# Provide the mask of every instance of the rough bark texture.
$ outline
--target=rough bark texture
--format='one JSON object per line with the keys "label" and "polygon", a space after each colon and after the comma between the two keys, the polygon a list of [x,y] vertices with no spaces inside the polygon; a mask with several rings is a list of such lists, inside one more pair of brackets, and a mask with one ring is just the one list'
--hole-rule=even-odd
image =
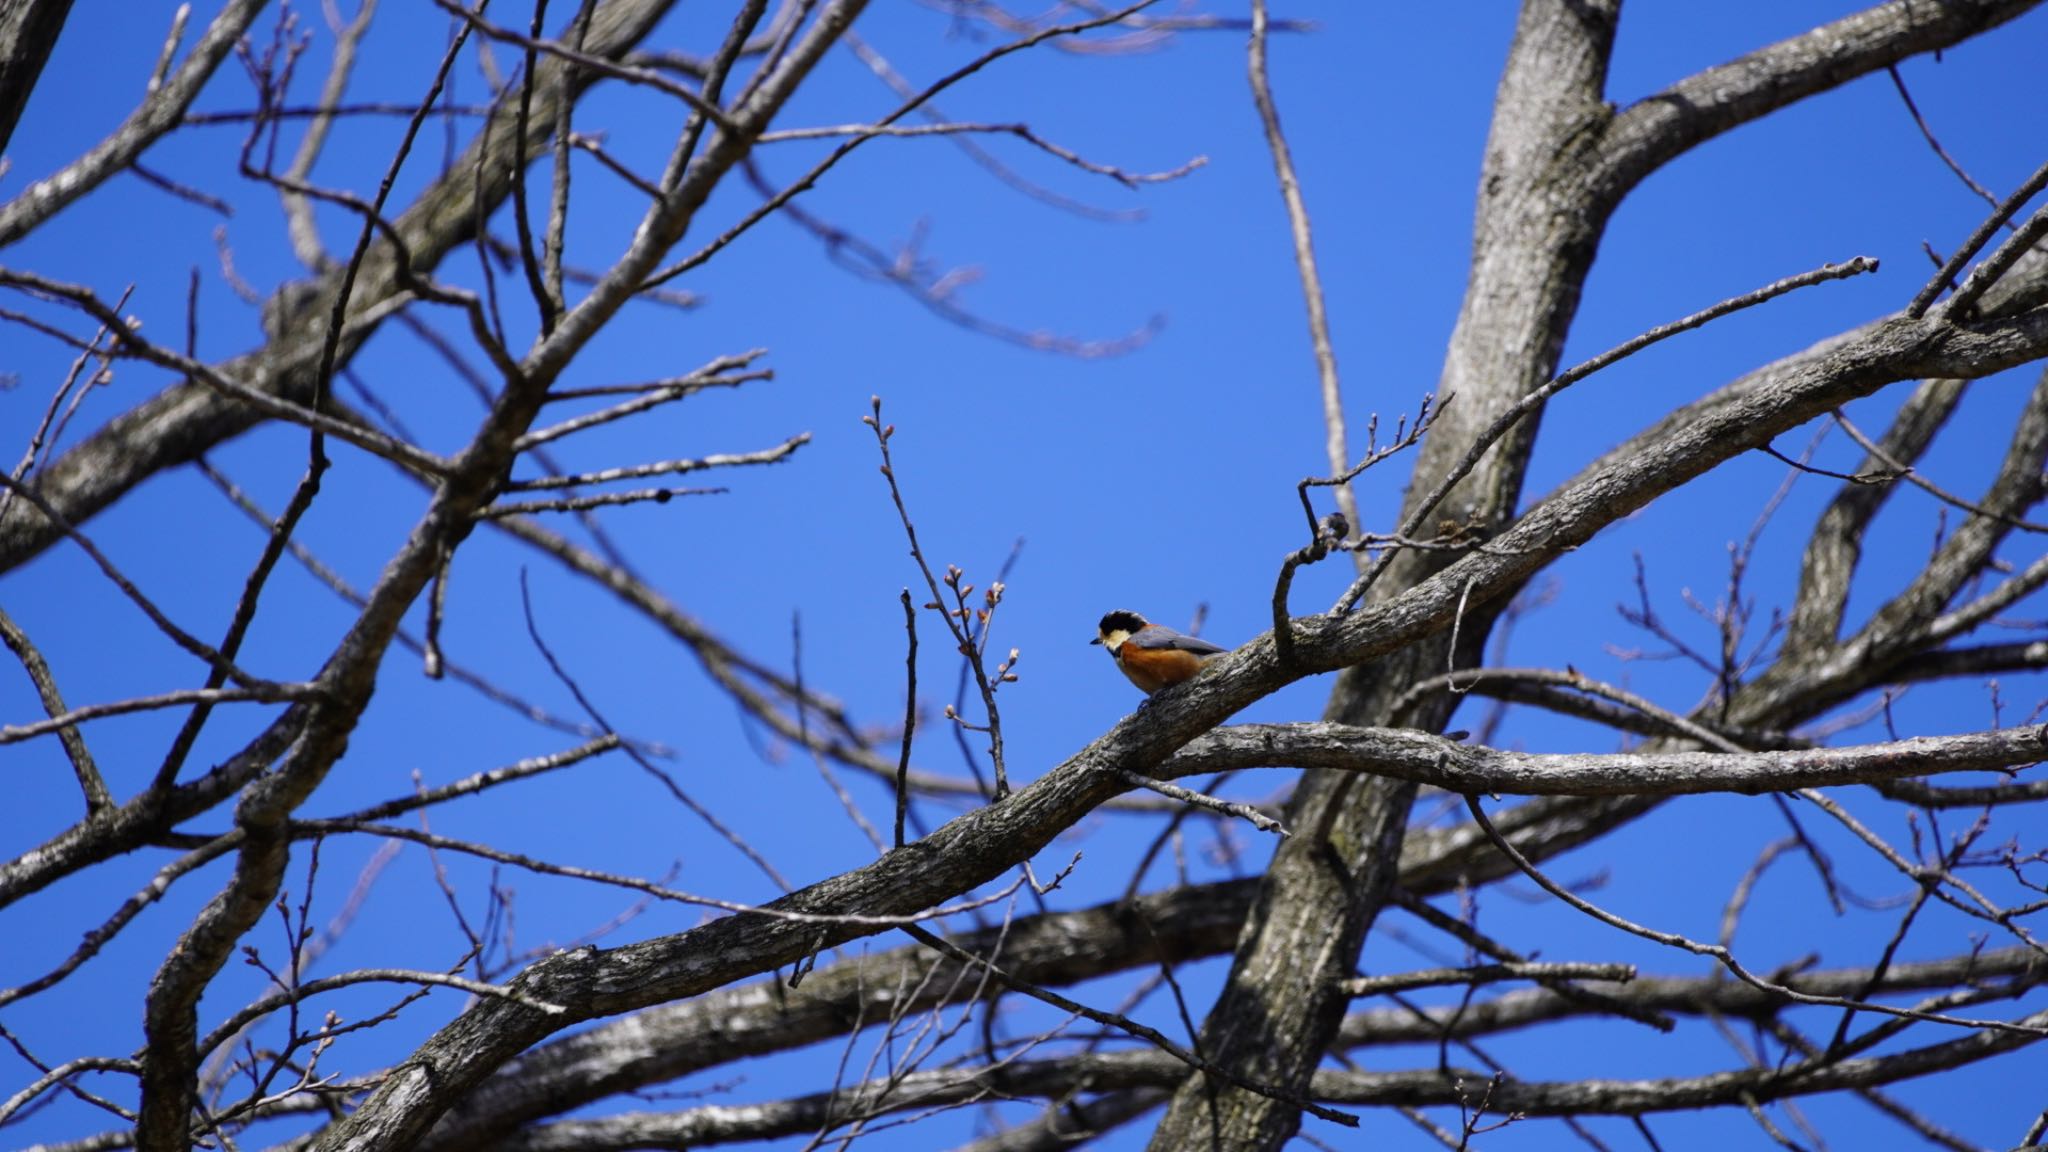
{"label": "rough bark texture", "polygon": [[[1281,665],[1272,635],[1260,637],[1214,663],[1198,682],[1159,697],[1072,758],[1000,804],[969,813],[869,865],[813,885],[767,905],[762,914],[735,916],[678,934],[611,950],[585,949],[552,957],[528,969],[513,987],[524,996],[563,1007],[559,1016],[496,997],[478,1002],[431,1039],[362,1109],[327,1132],[321,1147],[403,1146],[419,1138],[433,1119],[496,1068],[537,1041],[577,1022],[688,997],[797,961],[823,947],[879,932],[887,921],[789,919],[784,916],[885,917],[916,913],[1000,875],[1125,787],[1120,771],[1148,769],[1257,698],[1303,676],[1377,659],[1450,629],[1464,598],[1478,604],[1504,596],[1542,566],[1553,549],[1572,546],[1671,489],[1832,407],[1905,378],[1983,375],[2048,355],[2048,315],[2036,310],[1962,329],[1938,320],[1888,319],[1759,372],[1676,413],[1551,495],[1499,537],[1497,549],[1470,554],[1396,598],[1339,619],[1298,619],[1293,662]],[[1610,808],[1563,805],[1530,813],[1563,843],[1590,837],[1655,801],[1634,797]]]}
{"label": "rough bark texture", "polygon": [[[1585,159],[1609,113],[1600,96],[1618,5],[1539,2],[1525,5],[1499,93],[1483,171],[1470,282],[1438,392],[1457,397],[1425,443],[1408,499],[1418,502],[1490,422],[1551,376],[1606,214],[1584,187]],[[1352,974],[1361,944],[1397,876],[1401,845],[1417,786],[1407,781],[1318,772],[1306,776],[1287,810],[1290,826],[1304,831],[1280,845],[1248,922],[1225,990],[1203,1025],[1203,1048],[1225,1067],[1290,1093],[1306,1093],[1348,1005],[1336,983]],[[1347,724],[1404,723],[1432,730],[1448,719],[1448,705],[1432,704],[1425,715],[1396,718],[1386,713],[1408,685],[1453,663],[1468,667],[1481,649],[1492,612],[1484,601],[1470,607],[1454,653],[1448,631],[1342,673],[1324,716]],[[1299,1127],[1299,1108],[1285,1101],[1193,1075],[1181,1086],[1150,1147],[1280,1148]],[[1452,494],[1441,513],[1488,534],[1514,512],[1537,422],[1533,416],[1514,429]],[[1418,551],[1402,556],[1374,590],[1379,602],[1391,601],[1444,564],[1441,555]]]}
{"label": "rough bark texture", "polygon": [[[2048,374],[2029,397],[1987,496],[1959,510],[1923,571],[1855,628],[1844,623],[1864,533],[1892,488],[1846,485],[1813,534],[1787,636],[1764,672],[1729,682],[1707,717],[1604,710],[1604,704],[1524,684],[1519,697],[1654,737],[1631,755],[1526,756],[1438,738],[1457,697],[1412,686],[1476,662],[1499,606],[1559,556],[1678,487],[1851,400],[1919,380],[1865,470],[1916,461],[1976,378],[2048,357],[2048,256],[2022,258],[1968,316],[1909,309],[1871,321],[1684,403],[1517,515],[1539,413],[1508,429],[1416,534],[1487,542],[1483,550],[1401,552],[1355,612],[1301,618],[1218,659],[1010,797],[767,905],[619,947],[561,951],[519,970],[507,995],[480,996],[302,1144],[327,1149],[681,1145],[829,1128],[853,1115],[1002,1093],[1058,1101],[1063,1119],[1018,1129],[1001,1147],[1061,1147],[1070,1129],[1122,1122],[1166,1101],[1154,1148],[1279,1148],[1298,1130],[1304,1100],[1436,1106],[1463,1103],[1456,1069],[1365,1075],[1321,1067],[1345,1046],[1436,1039],[1438,1024],[1469,1034],[1605,1013],[1670,1028],[1669,1015],[1718,1013],[1772,1022],[1794,992],[1839,998],[1930,987],[2014,998],[2048,980],[2036,950],[1994,947],[1936,962],[1802,973],[1778,988],[1678,979],[1596,989],[1559,980],[1433,1019],[1351,1010],[1342,982],[1388,903],[1442,926],[1421,898],[1517,871],[1478,825],[1408,832],[1419,785],[1537,796],[1497,817],[1499,835],[1536,862],[1601,836],[1676,794],[1863,784],[1928,807],[2039,799],[2039,780],[1953,788],[1903,778],[2040,759],[2048,730],[2036,727],[1818,750],[1787,734],[1822,711],[1890,682],[2043,665],[2042,642],[1945,647],[2048,581],[2048,559],[2012,573],[1994,553],[2048,489]],[[775,6],[797,20],[761,31],[768,0],[745,0],[718,56],[690,62],[698,99],[723,109],[684,130],[628,250],[573,307],[559,307],[526,357],[490,345],[503,378],[467,446],[417,469],[433,497],[337,642],[322,639],[306,692],[236,756],[179,784],[178,759],[127,801],[90,805],[78,823],[0,866],[0,909],[122,854],[165,844],[191,848],[190,867],[232,855],[231,874],[170,951],[147,993],[137,1146],[182,1149],[199,1129],[200,1007],[248,931],[274,909],[297,841],[321,834],[299,811],[348,748],[403,620],[508,477],[552,384],[666,259],[793,92],[863,8],[863,0]],[[1628,190],[1700,141],[1907,56],[1961,41],[2040,2],[1886,3],[1690,78],[1621,112],[1602,100],[1620,0],[1526,0],[1499,89],[1480,185],[1467,291],[1441,378],[1455,402],[1419,450],[1405,518],[1494,421],[1551,379],[1607,222]],[[545,1124],[550,1117],[691,1072],[868,1028],[883,1014],[1002,994],[999,980],[959,991],[996,963],[1013,979],[1053,985],[1235,949],[1226,984],[1193,1046],[1213,1076],[1158,1046],[933,1069],[769,1103]],[[1268,765],[1310,768],[1283,815],[1290,832],[1265,876],[1032,918],[957,939],[983,966],[909,947],[811,971],[800,993],[752,979],[898,925],[998,879],[1126,791],[1135,772],[1164,779]],[[246,403],[188,381],[121,415],[31,479],[55,517],[18,498],[0,523],[0,573],[27,560],[129,490],[265,418]],[[1958,1066],[2036,1039],[2048,1018],[2038,1012],[1923,1046],[1835,1052],[1788,1075],[1769,1068],[1670,1080],[1507,1083],[1489,1101],[1494,1110],[1631,1114],[1876,1084]],[[482,127],[485,139],[395,221],[401,242],[372,245],[349,293],[343,364],[406,292],[406,273],[431,269],[510,193],[520,120],[507,106]],[[0,246],[125,167],[176,120],[262,1],[228,0],[169,88],[63,179],[0,206]],[[324,320],[344,287],[338,268],[276,298],[269,344],[219,372],[271,395],[312,402]],[[714,663],[738,661],[628,570],[580,552],[571,566]],[[1240,709],[1308,675],[1341,672],[1322,724],[1219,726]],[[668,11],[670,0],[607,0],[580,41],[594,56],[622,58]],[[559,84],[559,57],[546,56],[524,122],[529,159],[596,72]],[[748,42],[774,59],[728,98],[720,89]],[[0,17],[0,49],[53,6],[18,3]],[[750,667],[764,711],[804,693]],[[194,819],[238,799],[229,831],[199,834]],[[0,117],[18,64],[0,55]],[[803,704],[784,738],[813,743]]]}
{"label": "rough bark texture", "polygon": [[18,0],[0,8],[0,154],[4,152],[28,99],[61,32],[71,7],[71,0]]}
{"label": "rough bark texture", "polygon": [[[2030,5],[1880,6],[1699,75],[1618,115],[1602,96],[1620,1],[1528,0],[1497,95],[1480,187],[1471,276],[1438,391],[1457,398],[1424,445],[1409,500],[1429,490],[1494,418],[1550,379],[1605,226],[1624,195],[1659,166],[1705,138],[1857,75],[2010,18]],[[1250,918],[1226,989],[1204,1025],[1204,1042],[1225,1067],[1256,1076],[1287,1094],[1304,1093],[1343,1009],[1330,987],[1347,974],[1382,902],[1411,800],[1413,785],[1381,777],[1356,788],[1348,779],[1321,772],[1307,777],[1288,808],[1291,827],[1328,828],[1329,836],[1299,836],[1280,847]],[[1404,717],[1387,716],[1387,708],[1418,679],[1473,663],[1508,585],[1497,585],[1465,605],[1456,652],[1445,633],[1342,673],[1325,716],[1344,723],[1439,727],[1449,717],[1447,696]],[[1151,1147],[1278,1148],[1297,1130],[1300,1110],[1290,1102],[1192,1076],[1182,1085]],[[1534,414],[1510,430],[1433,514],[1433,521],[1489,536],[1513,515],[1538,421]],[[1412,552],[1396,559],[1370,603],[1387,604],[1446,567],[1439,553]],[[1640,809],[1625,800],[1611,812]]]}

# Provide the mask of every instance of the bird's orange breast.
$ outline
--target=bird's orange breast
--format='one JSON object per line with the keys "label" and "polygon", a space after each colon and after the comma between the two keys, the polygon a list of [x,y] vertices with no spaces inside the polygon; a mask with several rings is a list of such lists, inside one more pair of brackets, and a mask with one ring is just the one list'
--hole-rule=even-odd
{"label": "bird's orange breast", "polygon": [[1177,649],[1142,649],[1126,642],[1117,650],[1116,657],[1119,666],[1133,683],[1149,695],[1163,688],[1192,678],[1202,668],[1203,657],[1193,652]]}

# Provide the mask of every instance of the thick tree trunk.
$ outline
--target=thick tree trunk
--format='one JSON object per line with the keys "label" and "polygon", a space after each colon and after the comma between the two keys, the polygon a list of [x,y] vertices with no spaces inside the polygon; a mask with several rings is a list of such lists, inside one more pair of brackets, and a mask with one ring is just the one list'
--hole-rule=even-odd
{"label": "thick tree trunk", "polygon": [[[1483,171],[1470,282],[1439,390],[1457,398],[1424,442],[1409,500],[1417,501],[1453,466],[1488,424],[1551,376],[1610,205],[1596,202],[1585,163],[1612,111],[1600,101],[1619,1],[1534,0],[1525,6],[1501,86]],[[1393,882],[1416,787],[1403,782],[1324,772],[1308,774],[1290,805],[1287,824],[1304,831],[1281,844],[1242,936],[1228,984],[1204,1025],[1201,1050],[1222,1068],[1285,1095],[1303,1096],[1349,1004],[1336,982],[1352,974],[1360,947]],[[1298,1105],[1196,1074],[1183,1084],[1152,1141],[1151,1148],[1279,1148],[1299,1129]],[[1447,706],[1422,716],[1391,717],[1388,709],[1411,682],[1442,670],[1453,654],[1448,633],[1341,675],[1325,717],[1356,724],[1400,723],[1435,729],[1449,717]],[[1536,425],[1533,416],[1506,435],[1436,513],[1486,533],[1514,514]],[[1378,600],[1397,595],[1444,566],[1443,553],[1412,552],[1398,559],[1374,590]],[[1457,663],[1465,667],[1479,653],[1494,607],[1473,604],[1459,631]]]}

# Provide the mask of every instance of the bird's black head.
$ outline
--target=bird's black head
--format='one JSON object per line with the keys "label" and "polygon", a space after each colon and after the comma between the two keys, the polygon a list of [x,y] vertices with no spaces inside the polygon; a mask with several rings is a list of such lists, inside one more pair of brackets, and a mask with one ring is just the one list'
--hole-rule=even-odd
{"label": "bird's black head", "polygon": [[1099,622],[1099,634],[1106,635],[1116,632],[1134,633],[1146,627],[1148,622],[1137,613],[1126,610],[1116,610],[1105,615]]}

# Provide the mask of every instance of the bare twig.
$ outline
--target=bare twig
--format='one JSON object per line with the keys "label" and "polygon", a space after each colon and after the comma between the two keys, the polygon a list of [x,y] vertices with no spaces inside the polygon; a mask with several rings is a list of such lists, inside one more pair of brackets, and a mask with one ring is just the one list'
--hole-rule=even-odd
{"label": "bare twig", "polygon": [[[111,334],[111,329],[103,323],[73,361],[30,438],[21,460],[11,474],[13,480],[21,483],[35,466],[45,444],[54,444],[61,436],[65,426],[92,388],[107,378],[107,356],[99,350],[102,340]],[[100,366],[86,381],[67,409],[65,402],[87,365],[96,359]],[[14,489],[0,490],[0,520],[4,520],[14,498]],[[117,314],[126,306],[133,289],[129,285],[115,302],[114,309]],[[60,409],[64,414],[62,420],[57,419]]]}
{"label": "bare twig", "polygon": [[873,431],[882,460],[880,467],[909,543],[911,553],[933,599],[925,606],[941,615],[975,678],[986,710],[987,723],[984,729],[990,739],[990,752],[995,778],[994,799],[1001,802],[1010,792],[1006,769],[1000,715],[996,699],[998,685],[1014,676],[1007,671],[1017,654],[997,667],[993,680],[983,661],[987,637],[987,625],[999,603],[1004,585],[1000,580],[991,583],[985,593],[985,606],[975,614],[983,625],[978,637],[969,623],[971,610],[966,605],[974,585],[961,583],[962,572],[957,566],[948,566],[944,584],[952,591],[956,606],[948,608],[938,580],[924,556],[895,475],[889,444],[896,426],[881,423],[882,398],[873,395],[870,414],[861,419]]}
{"label": "bare twig", "polygon": [[[1271,90],[1267,65],[1268,14],[1265,0],[1253,0],[1248,55],[1249,81],[1288,217],[1296,265],[1304,294],[1306,315],[1317,367],[1326,436],[1326,452],[1331,474],[1344,474],[1349,460],[1341,389],[1307,209]],[[1346,478],[1333,486],[1338,507],[1351,524],[1360,524],[1357,502]]]}
{"label": "bare twig", "polygon": [[1989,517],[2018,530],[2034,533],[2048,533],[2048,524],[2029,521],[1970,501],[1949,492],[1929,480],[1916,468],[1895,459],[1878,444],[1868,437],[1838,408],[1831,413],[1834,421],[1874,458],[1883,462],[1889,471],[1889,476],[1903,478],[1944,503],[1975,516]]}
{"label": "bare twig", "polygon": [[1624,982],[1635,978],[1636,968],[1628,964],[1567,962],[1481,964],[1464,968],[1429,969],[1383,976],[1355,978],[1341,982],[1339,988],[1347,995],[1361,997],[1450,985],[1473,985],[1516,980],[1560,979],[1587,979]]}
{"label": "bare twig", "polygon": [[524,48],[529,61],[528,72],[533,70],[531,62],[537,54],[544,54],[581,69],[631,84],[652,88],[682,102],[695,114],[708,118],[723,131],[732,131],[734,126],[724,111],[713,100],[686,86],[675,82],[655,71],[586,54],[580,48],[541,38],[537,32],[526,34],[488,22],[481,15],[452,0],[433,0],[439,7],[464,21],[465,25],[491,40]]}
{"label": "bare twig", "polygon": [[723,487],[667,487],[555,499],[491,504],[475,513],[477,519],[492,519],[552,512],[577,512],[596,508],[650,502],[664,505],[676,497],[723,494],[730,490]]}
{"label": "bare twig", "polygon": [[1089,160],[1072,150],[1045,139],[1024,123],[959,122],[946,121],[919,125],[876,125],[863,123],[828,125],[772,131],[762,134],[756,143],[765,144],[807,140],[840,138],[866,135],[891,138],[909,138],[977,135],[1007,135],[1023,141],[1035,148],[1085,172],[1106,177],[1128,187],[1167,182],[1183,178],[1206,164],[1206,157],[1197,157],[1175,168],[1153,172],[1137,172]]}
{"label": "bare twig", "polygon": [[[100,186],[107,179],[128,167],[144,150],[176,126],[183,115],[265,6],[264,0],[232,0],[224,6],[173,74],[149,85],[145,99],[114,132],[60,172],[32,184],[0,209],[0,247],[9,246],[66,206]],[[184,20],[177,20],[165,42],[163,59],[167,60],[182,32]]]}
{"label": "bare twig", "polygon": [[90,720],[187,705],[239,702],[273,703],[317,698],[322,692],[316,683],[296,684],[276,683],[236,689],[214,688],[180,690],[76,708],[42,721],[21,725],[0,726],[0,745],[16,743],[52,733],[65,734],[80,724]]}
{"label": "bare twig", "polygon": [[1290,835],[1283,824],[1259,811],[1254,805],[1224,800],[1126,770],[1118,769],[1118,775],[1132,785],[1150,790],[1186,804],[1207,809],[1226,816],[1244,819],[1263,831],[1283,836]]}
{"label": "bare twig", "polygon": [[[326,81],[309,124],[284,178],[293,185],[307,182],[324,146],[353,69],[356,53],[375,13],[378,0],[360,0],[355,19],[337,33]],[[321,271],[328,262],[306,195],[287,186],[280,189],[281,201],[287,220],[287,233],[296,257],[308,270]],[[259,111],[266,119],[275,118],[267,108]]]}
{"label": "bare twig", "polygon": [[[1502,413],[1477,437],[1465,456],[1443,475],[1427,497],[1418,504],[1399,532],[1405,536],[1415,535],[1452,488],[1472,471],[1486,451],[1520,420],[1567,387],[1650,346],[1734,312],[1753,307],[1800,288],[1877,270],[1878,260],[1858,256],[1842,264],[1826,264],[1815,270],[1785,278],[1752,292],[1725,300],[1701,311],[1647,331],[1561,373]],[[1353,583],[1332,609],[1332,616],[1350,612],[1387,566],[1384,558]]]}
{"label": "bare twig", "polygon": [[[967,134],[944,132],[955,146],[998,180],[1034,200],[1084,218],[1116,222],[1135,220],[1143,217],[1143,211],[1105,209],[1065,196],[1029,179],[1004,164]],[[850,29],[843,41],[882,83],[888,86],[900,99],[913,99],[917,89],[876,48]],[[1159,180],[1173,179],[1206,163],[1206,157],[1198,157],[1167,173],[1142,174],[1095,163],[1055,146],[1044,146],[1056,157],[1094,174],[1106,176],[1128,187]],[[935,128],[955,123],[937,104],[927,101],[918,108],[919,115]],[[1046,144],[1033,132],[1026,142],[1038,146]],[[892,129],[906,135],[917,134],[918,129]],[[989,125],[997,131],[1009,126]],[[770,133],[764,140],[779,134]]]}
{"label": "bare twig", "polygon": [[1512,860],[1523,873],[1550,894],[1602,923],[1648,940],[1718,960],[1733,976],[1751,986],[1802,1003],[1827,1005],[1880,1013],[1906,1019],[1940,1023],[1973,1029],[2048,1036],[2048,1028],[2023,1022],[1964,1018],[1910,1008],[1901,1008],[1853,998],[1809,994],[1759,976],[1742,965],[1727,948],[1695,941],[1682,935],[1645,927],[1602,909],[1558,884],[1528,861],[1527,857],[1500,835],[1483,811],[1476,795],[1467,795],[1467,805],[1477,823],[1499,851]]}
{"label": "bare twig", "polygon": [[705,263],[760,222],[774,214],[796,196],[814,186],[818,179],[866,141],[877,138],[876,129],[886,129],[938,94],[1001,59],[1046,41],[1071,36],[1119,22],[1159,1],[1141,0],[1129,6],[1091,19],[1044,28],[1019,39],[990,50],[943,77],[875,123],[871,129],[843,142],[799,179],[771,197],[695,253],[656,272],[643,281],[641,288],[657,286]]}
{"label": "bare twig", "polygon": [[[1957,276],[2000,228],[2028,201],[2048,185],[2048,163],[2044,163],[1988,216],[1971,235],[1948,259],[1906,307],[1905,316],[1916,319],[1925,315],[1943,290],[1953,284]],[[1988,287],[1988,282],[1978,288]]]}
{"label": "bare twig", "polygon": [[[585,414],[546,428],[527,433],[518,440],[516,447],[522,452],[574,433],[631,416],[712,388],[735,387],[754,381],[773,379],[773,372],[765,370],[728,375],[765,353],[758,349],[740,356],[724,357],[686,376],[645,385],[625,386],[618,390],[633,392],[635,398],[601,410]],[[596,389],[585,389],[570,393],[556,393],[549,397],[553,401],[605,394]]]}
{"label": "bare twig", "polygon": [[1125,1017],[1091,1008],[1071,999],[1013,976],[987,959],[968,953],[933,933],[914,926],[906,926],[903,930],[921,943],[962,963],[984,966],[997,981],[1014,990],[1070,1013],[1128,1032],[1192,1068],[1220,1078],[1243,1090],[1287,1101],[1320,1118],[1351,1128],[1359,1126],[1357,1117],[1298,1096],[1283,1089],[1247,1080],[1183,1047],[1156,1030]]}
{"label": "bare twig", "polygon": [[[828,258],[857,275],[896,286],[936,316],[967,330],[1022,347],[1086,360],[1121,355],[1146,344],[1164,324],[1158,316],[1123,336],[1089,340],[1040,329],[1028,329],[980,314],[964,304],[962,288],[980,277],[977,269],[935,270],[922,251],[924,229],[920,227],[910,240],[889,251],[828,220],[794,200],[781,208],[783,218],[815,236],[824,246]],[[772,197],[777,191],[751,159],[743,167],[744,175],[763,197]]]}
{"label": "bare twig", "polygon": [[[448,465],[436,456],[370,429],[355,425],[244,383],[207,364],[141,338],[119,315],[87,290],[17,270],[0,270],[0,282],[43,292],[74,304],[112,331],[123,351],[143,360],[190,377],[209,388],[249,405],[268,416],[319,431],[405,467],[431,475],[445,474]],[[350,331],[369,328],[406,301],[395,298],[351,318],[347,326]]]}
{"label": "bare twig", "polygon": [[[645,773],[663,785],[674,798],[760,871],[779,888],[787,893],[792,887],[778,869],[750,843],[715,814],[678,785],[670,774],[661,770],[629,744],[622,741],[620,747]],[[528,635],[556,677],[571,693],[585,712],[606,734],[616,736],[616,731],[558,659],[542,637],[532,606],[529,584],[523,568],[520,574],[521,603]]]}
{"label": "bare twig", "polygon": [[795,686],[800,743],[810,752],[814,766],[849,818],[868,840],[878,854],[887,852],[880,835],[832,770],[826,758],[809,736],[808,694],[805,689],[803,673],[801,615],[793,612],[791,620],[792,680]]}
{"label": "bare twig", "polygon": [[221,653],[176,625],[131,581],[124,575],[89,538],[66,521],[59,512],[35,489],[0,475],[0,485],[26,499],[80,547],[129,601],[137,606],[163,634],[187,652],[213,667],[224,668],[229,676],[245,688],[256,691],[277,689],[281,686],[245,672]]}
{"label": "bare twig", "polygon": [[709,455],[704,457],[665,461],[651,464],[612,468],[572,475],[549,476],[525,480],[509,481],[502,486],[505,492],[545,491],[661,476],[683,474],[715,468],[779,463],[810,442],[810,433],[801,433],[774,447],[747,453]]}
{"label": "bare twig", "polygon": [[1997,197],[1976,181],[1943,146],[1922,114],[1906,85],[1897,64],[1887,65],[1887,71],[1905,106],[1925,140],[1941,161],[1967,187],[1995,210],[1999,207]]}
{"label": "bare twig", "polygon": [[[1292,581],[1297,568],[1323,560],[1333,550],[1350,550],[1390,540],[1405,547],[1430,547],[1430,542],[1400,540],[1366,534],[1354,540],[1351,536],[1355,521],[1342,509],[1318,521],[1307,491],[1312,487],[1334,487],[1342,498],[1350,492],[1350,482],[1370,468],[1420,442],[1454,397],[1446,397],[1442,404],[1435,404],[1435,394],[1425,394],[1418,406],[1414,427],[1410,428],[1405,414],[1398,419],[1393,441],[1383,449],[1377,442],[1378,418],[1376,413],[1367,422],[1367,454],[1355,465],[1328,478],[1308,477],[1297,483],[1297,491],[1310,532],[1310,542],[1284,559],[1278,575],[1272,601],[1273,624],[1278,655],[1283,664],[1293,660],[1293,633],[1289,603]],[[1340,423],[1335,434],[1340,440],[1344,432]]]}
{"label": "bare twig", "polygon": [[[67,707],[52,672],[40,652],[27,635],[4,610],[0,607],[0,638],[20,662],[35,687],[46,714],[54,721],[67,716],[81,720]],[[57,724],[56,729],[82,793],[87,817],[92,818],[113,805],[112,797],[86,743],[74,723]],[[8,735],[21,729],[0,728],[0,742],[7,742]]]}
{"label": "bare twig", "polygon": [[915,611],[908,587],[901,590],[900,599],[904,614],[907,640],[906,651],[906,701],[900,752],[894,783],[895,799],[894,844],[899,847],[905,843],[905,827],[909,803],[908,774],[917,716],[916,685],[917,636],[915,624]]}

